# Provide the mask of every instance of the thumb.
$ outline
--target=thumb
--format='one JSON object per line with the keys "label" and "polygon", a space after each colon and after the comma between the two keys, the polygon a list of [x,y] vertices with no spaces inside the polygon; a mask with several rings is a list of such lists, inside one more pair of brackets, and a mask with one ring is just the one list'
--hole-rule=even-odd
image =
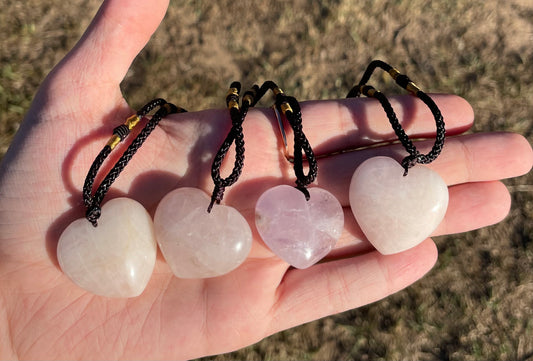
{"label": "thumb", "polygon": [[78,43],[65,58],[60,65],[62,75],[69,79],[69,83],[84,86],[91,85],[95,83],[113,85],[118,85],[124,77],[133,60],[146,44],[164,17],[168,4],[168,0],[154,0],[150,1],[138,0],[105,0],[92,22]]}

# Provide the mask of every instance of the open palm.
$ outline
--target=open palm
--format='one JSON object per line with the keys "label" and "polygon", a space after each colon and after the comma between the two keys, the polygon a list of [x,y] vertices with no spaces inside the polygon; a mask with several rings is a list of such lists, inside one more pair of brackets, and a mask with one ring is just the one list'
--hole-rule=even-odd
{"label": "open palm", "polygon": [[[333,193],[346,209],[346,228],[336,249],[325,262],[304,270],[291,269],[265,247],[255,231],[251,255],[239,268],[223,277],[188,281],[174,277],[160,255],[153,275],[143,295],[130,299],[109,299],[89,294],[72,283],[59,269],[54,250],[63,228],[84,213],[80,192],[87,169],[115,126],[134,112],[124,100],[118,86],[132,61],[161,21],[168,4],[163,0],[154,2],[107,0],[81,41],[44,81],[0,169],[0,355],[4,358],[190,358],[231,351],[255,342],[268,335],[299,324],[376,301],[413,283],[432,267],[438,254],[431,239],[404,253],[383,257],[366,242],[349,210],[348,189],[352,173],[363,160],[378,154],[400,158],[403,150],[397,144],[320,158],[317,184]],[[466,101],[451,95],[433,96],[443,113],[450,137],[440,158],[431,165],[450,185],[449,213],[434,235],[467,231],[500,221],[508,211],[510,200],[507,190],[498,180],[528,172],[532,162],[531,146],[519,135],[497,133],[458,136],[472,125],[473,113]],[[231,126],[227,110],[210,110],[174,115],[162,121],[113,186],[106,199],[122,195],[138,200],[152,213],[162,197],[176,187],[191,186],[211,191],[210,165],[213,156]],[[380,104],[368,99],[302,102],[304,129],[318,156],[395,139]],[[224,202],[237,208],[253,226],[253,208],[258,196],[269,187],[294,181],[291,165],[284,159],[273,113],[267,109],[253,109],[245,121],[246,163],[241,180],[227,191]],[[422,103],[407,95],[392,101],[409,134],[431,138],[434,125],[431,115]],[[419,149],[429,148],[433,142],[419,143]]]}

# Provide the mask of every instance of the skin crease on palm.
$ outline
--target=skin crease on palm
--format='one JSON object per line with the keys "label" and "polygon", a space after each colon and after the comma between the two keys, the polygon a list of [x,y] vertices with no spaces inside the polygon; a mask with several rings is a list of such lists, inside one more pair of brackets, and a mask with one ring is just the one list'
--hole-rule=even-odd
{"label": "skin crease on palm", "polygon": [[[304,270],[291,269],[264,246],[254,229],[253,251],[243,265],[229,274],[212,279],[186,280],[174,278],[160,254],[151,280],[141,296],[129,299],[108,299],[89,294],[72,283],[59,269],[55,249],[60,232],[73,220],[82,216],[81,188],[87,170],[113,128],[134,112],[123,99],[119,85],[130,65],[160,23],[168,6],[167,1],[107,0],[80,42],[44,81],[0,168],[0,358],[71,359],[75,358],[184,359],[227,352],[247,346],[271,334],[325,316],[377,301],[414,283],[433,267],[438,251],[430,238],[409,251],[389,256],[380,255],[369,246],[350,213],[347,191],[352,173],[363,160],[376,155],[389,155],[398,159],[404,154],[399,146],[393,145],[320,158],[317,185],[333,193],[345,208],[345,228],[337,248],[326,261]],[[446,119],[448,136],[443,153],[430,167],[438,172],[449,186],[450,198],[448,212],[433,236],[469,231],[498,222],[509,212],[510,195],[500,180],[529,172],[533,161],[530,144],[520,135],[505,133],[484,133],[460,135],[471,127],[474,117],[471,105],[454,95],[432,95]],[[152,214],[159,200],[176,187],[193,186],[211,193],[210,162],[231,124],[226,110],[208,110],[171,116],[161,122],[112,187],[106,199],[123,195],[141,202]],[[301,102],[305,132],[318,155],[395,139],[381,106],[371,98]],[[294,181],[291,165],[284,160],[273,111],[253,108],[245,122],[246,164],[239,183],[227,190],[224,202],[238,209],[253,225],[253,207],[260,194],[271,186]],[[432,137],[435,123],[428,109],[414,97],[404,96],[391,99],[410,136]],[[416,144],[422,152],[431,149],[432,139]]]}

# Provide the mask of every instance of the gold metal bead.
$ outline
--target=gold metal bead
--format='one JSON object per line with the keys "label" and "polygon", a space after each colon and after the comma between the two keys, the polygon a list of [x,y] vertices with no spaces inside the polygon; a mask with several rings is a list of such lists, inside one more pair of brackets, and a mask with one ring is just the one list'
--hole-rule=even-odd
{"label": "gold metal bead", "polygon": [[396,69],[395,68],[391,68],[388,72],[393,79],[396,80],[396,79],[401,73]]}
{"label": "gold metal bead", "polygon": [[254,98],[251,94],[247,94],[243,97],[243,101],[245,101],[249,103],[251,105],[253,102]]}
{"label": "gold metal bead", "polygon": [[114,134],[109,140],[107,144],[111,149],[112,150],[121,142],[121,138],[118,135]]}
{"label": "gold metal bead", "polygon": [[406,90],[410,92],[415,95],[420,91],[420,89],[417,85],[412,82],[409,82],[406,87]]}
{"label": "gold metal bead", "polygon": [[141,119],[142,118],[138,115],[136,114],[127,118],[127,119],[124,124],[127,126],[128,126],[129,130],[131,130],[138,124]]}
{"label": "gold metal bead", "polygon": [[278,87],[276,87],[272,89],[272,90],[274,94],[275,95],[282,94],[284,93],[282,89]]}
{"label": "gold metal bead", "polygon": [[228,103],[228,107],[229,109],[234,108],[238,110],[239,109],[239,105],[237,101],[233,100],[230,100]]}
{"label": "gold metal bead", "polygon": [[168,103],[166,103],[162,106],[166,109],[167,113],[167,114],[172,113],[173,110],[170,104]]}
{"label": "gold metal bead", "polygon": [[230,87],[226,95],[226,97],[227,97],[231,95],[233,95],[238,96],[239,92],[238,94],[238,89],[234,87],[231,88]]}
{"label": "gold metal bead", "polygon": [[280,107],[284,115],[288,111],[292,113],[293,111],[291,107],[288,102],[284,102],[282,103],[281,103]]}
{"label": "gold metal bead", "polygon": [[374,96],[378,91],[374,88],[372,86],[366,85],[364,85],[360,87],[360,93],[365,95],[369,97],[374,97]]}

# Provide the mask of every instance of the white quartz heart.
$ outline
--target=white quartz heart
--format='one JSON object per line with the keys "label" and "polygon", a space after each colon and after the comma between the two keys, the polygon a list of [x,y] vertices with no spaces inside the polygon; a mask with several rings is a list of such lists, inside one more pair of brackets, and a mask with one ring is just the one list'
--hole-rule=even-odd
{"label": "white quartz heart", "polygon": [[296,268],[304,269],[314,264],[328,254],[339,238],[342,232],[344,224],[344,216],[342,207],[338,201],[332,194],[325,190],[317,187],[309,188],[310,200],[306,201],[304,194],[296,188],[286,185],[280,185],[267,190],[258,200],[255,211],[256,215],[255,223],[259,233],[266,244],[275,254]]}
{"label": "white quartz heart", "polygon": [[252,240],[251,230],[245,218],[234,208],[222,205],[214,205],[210,213],[206,212],[211,198],[205,193],[197,188],[177,188],[162,199],[155,212],[154,221],[157,241],[165,259],[176,277],[183,278],[205,278],[219,276],[227,273],[238,267],[246,258],[251,250]]}
{"label": "white quartz heart", "polygon": [[388,157],[374,157],[363,162],[355,171],[351,181],[349,197],[352,211],[358,223],[366,237],[379,252],[386,255],[401,252],[417,245],[430,236],[443,219],[448,205],[448,189],[443,179],[434,171],[422,165],[417,165],[410,169],[407,176],[403,176],[404,169],[397,161]]}
{"label": "white quartz heart", "polygon": [[97,228],[93,226],[87,219],[81,218],[74,221],[64,230],[58,242],[57,255],[60,266],[64,273],[76,284],[82,288],[94,294],[109,297],[135,297],[142,293],[150,278],[154,268],[157,250],[151,217],[140,203],[127,198],[116,198],[106,203],[102,208]]}

